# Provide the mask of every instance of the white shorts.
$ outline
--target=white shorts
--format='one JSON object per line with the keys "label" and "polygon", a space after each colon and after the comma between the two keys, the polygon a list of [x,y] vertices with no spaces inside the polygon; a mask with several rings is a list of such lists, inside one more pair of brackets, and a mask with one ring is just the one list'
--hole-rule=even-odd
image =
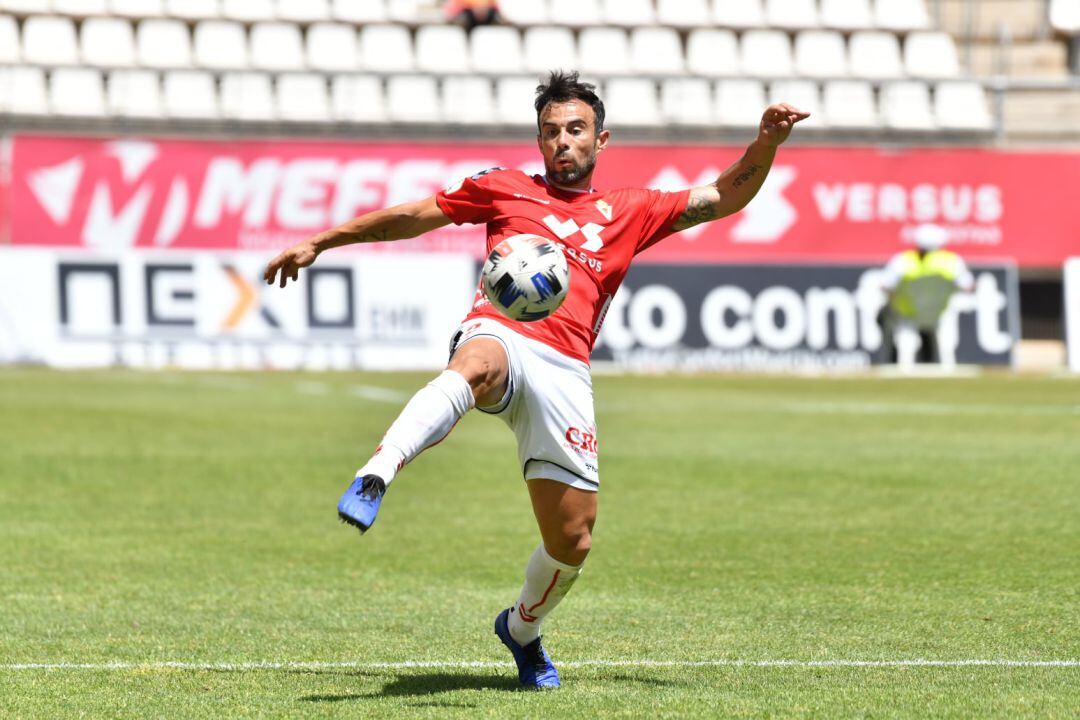
{"label": "white shorts", "polygon": [[483,412],[500,416],[516,435],[520,462],[525,479],[543,478],[555,480],[586,491],[598,491],[599,485],[597,436],[590,373],[586,363],[569,357],[541,343],[525,337],[496,321],[481,318],[469,320],[459,327],[451,342],[450,355],[467,342],[480,337],[494,338],[503,344],[509,363],[508,388],[502,399],[494,406],[477,408]]}

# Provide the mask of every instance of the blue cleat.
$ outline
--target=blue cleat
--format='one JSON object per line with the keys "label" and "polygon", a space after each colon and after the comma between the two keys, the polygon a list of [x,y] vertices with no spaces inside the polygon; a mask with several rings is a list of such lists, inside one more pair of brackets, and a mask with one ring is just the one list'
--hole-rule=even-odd
{"label": "blue cleat", "polygon": [[528,689],[554,689],[560,686],[559,675],[549,656],[544,649],[539,638],[523,646],[517,643],[510,634],[508,626],[509,608],[497,615],[494,627],[495,633],[503,643],[512,653],[518,668],[520,684]]}
{"label": "blue cleat", "polygon": [[386,491],[386,484],[382,478],[373,474],[356,477],[338,504],[338,514],[341,520],[346,523],[358,528],[361,534],[367,531],[375,521],[382,499]]}

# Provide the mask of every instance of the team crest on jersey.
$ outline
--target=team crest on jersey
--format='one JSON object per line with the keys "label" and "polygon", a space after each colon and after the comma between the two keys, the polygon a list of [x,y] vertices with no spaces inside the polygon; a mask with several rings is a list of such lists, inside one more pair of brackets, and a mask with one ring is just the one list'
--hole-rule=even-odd
{"label": "team crest on jersey", "polygon": [[613,209],[611,205],[601,198],[595,202],[595,206],[606,219],[610,222],[612,219]]}

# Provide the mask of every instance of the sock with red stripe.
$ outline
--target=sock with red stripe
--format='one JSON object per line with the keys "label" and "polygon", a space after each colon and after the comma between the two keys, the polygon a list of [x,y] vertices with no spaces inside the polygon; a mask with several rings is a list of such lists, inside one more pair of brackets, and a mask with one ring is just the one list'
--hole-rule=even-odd
{"label": "sock with red stripe", "polygon": [[447,369],[414,395],[388,430],[374,456],[357,472],[358,476],[376,474],[389,485],[399,470],[423,451],[446,437],[463,415],[476,404],[470,384],[460,373]]}
{"label": "sock with red stripe", "polygon": [[514,640],[524,646],[540,636],[540,626],[543,620],[559,603],[568,592],[582,571],[582,565],[574,566],[559,562],[552,558],[541,543],[531,557],[526,569],[525,581],[518,599],[510,611],[508,619],[508,629]]}

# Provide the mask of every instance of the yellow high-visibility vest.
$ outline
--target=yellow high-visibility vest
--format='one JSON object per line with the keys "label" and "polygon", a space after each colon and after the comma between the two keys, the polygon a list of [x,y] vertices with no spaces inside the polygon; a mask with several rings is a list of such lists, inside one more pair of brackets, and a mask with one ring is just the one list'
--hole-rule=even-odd
{"label": "yellow high-visibility vest", "polygon": [[963,262],[957,254],[947,250],[934,250],[920,257],[918,250],[910,250],[901,254],[902,270],[901,280],[891,298],[891,307],[899,315],[924,327],[935,325],[947,306],[950,298],[956,289],[956,281],[963,269]]}

